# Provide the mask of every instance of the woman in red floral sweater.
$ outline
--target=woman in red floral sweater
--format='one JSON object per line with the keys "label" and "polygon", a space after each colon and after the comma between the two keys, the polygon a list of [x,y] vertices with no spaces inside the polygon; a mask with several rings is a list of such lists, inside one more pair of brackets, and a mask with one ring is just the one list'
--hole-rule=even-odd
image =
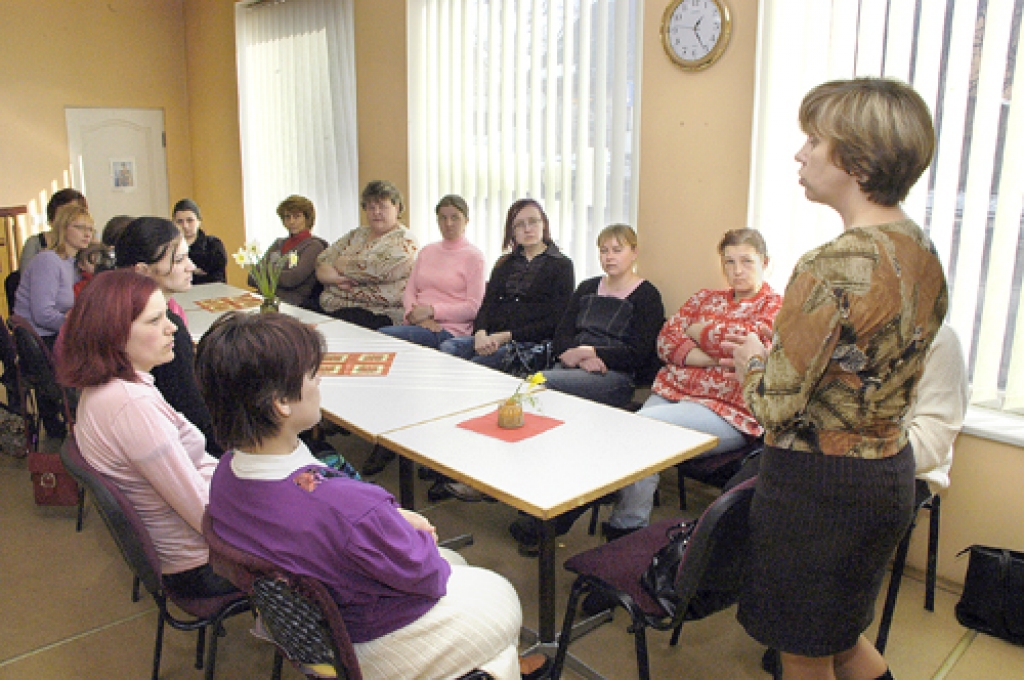
{"label": "woman in red floral sweater", "polygon": [[[639,414],[717,436],[719,444],[703,456],[739,448],[748,438],[760,436],[762,429],[746,406],[740,383],[735,379],[732,369],[719,364],[720,359],[732,357],[721,347],[725,334],[755,332],[766,345],[770,343],[774,318],[782,303],[782,298],[763,279],[768,257],[763,236],[753,228],[727,231],[717,247],[729,287],[725,289],[703,289],[696,293],[664,325],[658,337],[657,350],[660,358],[666,364],[657,375],[650,395]],[[655,474],[623,489],[609,521],[603,529],[611,539],[647,525],[659,476]]]}

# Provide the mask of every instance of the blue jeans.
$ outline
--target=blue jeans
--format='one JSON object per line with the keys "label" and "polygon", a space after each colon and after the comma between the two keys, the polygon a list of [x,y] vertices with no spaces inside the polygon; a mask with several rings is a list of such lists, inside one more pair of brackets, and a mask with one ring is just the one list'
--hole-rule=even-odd
{"label": "blue jeans", "polygon": [[606,373],[592,373],[580,368],[566,368],[559,363],[553,368],[543,371],[548,388],[614,407],[623,407],[630,403],[635,387],[634,383],[628,374],[610,370]]}
{"label": "blue jeans", "polygon": [[[699,403],[685,400],[672,402],[656,394],[651,394],[638,414],[718,437],[719,445],[701,455],[710,455],[741,448],[746,442],[745,436],[712,410]],[[617,528],[634,528],[646,526],[649,522],[655,492],[658,486],[660,476],[656,473],[622,489],[609,520],[610,525]]]}
{"label": "blue jeans", "polygon": [[490,355],[478,355],[475,351],[475,337],[471,335],[452,338],[441,343],[439,349],[443,352],[469,360],[495,370],[501,370],[504,357],[508,350],[507,345],[501,347],[495,352]]}
{"label": "blue jeans", "polygon": [[442,344],[454,337],[449,331],[443,329],[437,332],[435,332],[421,326],[415,325],[402,325],[400,326],[387,326],[379,329],[380,332],[390,336],[435,349],[439,349]]}

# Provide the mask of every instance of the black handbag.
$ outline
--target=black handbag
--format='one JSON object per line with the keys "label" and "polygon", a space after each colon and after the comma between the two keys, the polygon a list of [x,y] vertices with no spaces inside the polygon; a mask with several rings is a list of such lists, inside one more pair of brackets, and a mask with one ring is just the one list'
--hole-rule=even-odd
{"label": "black handbag", "polygon": [[523,378],[538,372],[551,368],[554,363],[551,342],[547,341],[539,343],[510,341],[508,347],[501,364],[501,370],[506,373]]}
{"label": "black handbag", "polygon": [[658,550],[653,557],[650,565],[640,577],[640,586],[667,612],[673,615],[678,602],[675,589],[677,575],[686,549],[697,524],[697,520],[689,520],[670,527],[666,530],[667,544]]}
{"label": "black handbag", "polygon": [[977,545],[972,545],[959,553],[969,552],[969,562],[962,596],[955,608],[956,619],[963,625],[1017,644],[1024,644],[1024,553],[999,548]]}

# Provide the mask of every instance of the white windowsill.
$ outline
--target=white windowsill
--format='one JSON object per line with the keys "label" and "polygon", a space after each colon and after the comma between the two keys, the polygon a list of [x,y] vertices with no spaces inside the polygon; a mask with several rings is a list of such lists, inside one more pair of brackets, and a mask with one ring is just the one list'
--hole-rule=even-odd
{"label": "white windowsill", "polygon": [[962,432],[976,437],[1000,442],[1019,447],[1024,447],[1024,416],[1009,414],[989,409],[969,406],[967,412]]}

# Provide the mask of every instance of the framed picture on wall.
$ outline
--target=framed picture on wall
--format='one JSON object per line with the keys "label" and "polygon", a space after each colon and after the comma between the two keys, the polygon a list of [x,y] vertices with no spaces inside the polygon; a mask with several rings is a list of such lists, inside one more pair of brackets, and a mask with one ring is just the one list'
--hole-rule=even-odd
{"label": "framed picture on wall", "polygon": [[111,189],[114,191],[133,191],[136,187],[135,158],[119,158],[110,160],[111,176]]}

